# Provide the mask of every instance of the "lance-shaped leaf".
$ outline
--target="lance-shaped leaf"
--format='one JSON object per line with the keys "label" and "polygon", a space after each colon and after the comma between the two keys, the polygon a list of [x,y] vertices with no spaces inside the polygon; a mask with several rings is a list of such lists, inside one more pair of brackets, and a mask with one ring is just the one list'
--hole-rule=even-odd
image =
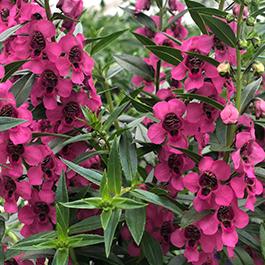
{"label": "lance-shaped leaf", "polygon": [[260,235],[261,249],[263,258],[265,259],[265,226],[263,222],[260,226]]}
{"label": "lance-shaped leaf", "polygon": [[119,158],[118,141],[115,137],[111,148],[108,162],[107,173],[107,180],[110,193],[111,192],[115,194],[119,194],[121,190],[121,180],[122,174],[120,160]]}
{"label": "lance-shaped leaf", "polygon": [[113,240],[114,238],[115,232],[119,222],[121,215],[121,210],[117,209],[113,211],[110,219],[104,232],[105,251],[107,257],[109,257]]}
{"label": "lance-shaped leaf", "polygon": [[90,54],[93,55],[98,52],[104,49],[105,48],[127,31],[127,29],[123,30],[122,30],[103,37],[96,43],[92,46]]}
{"label": "lance-shaped leaf", "polygon": [[137,201],[134,200],[129,198],[123,197],[116,197],[112,199],[112,205],[119,209],[134,209],[141,208],[147,206],[147,205],[141,202]]}
{"label": "lance-shaped leaf", "polygon": [[16,61],[9,64],[5,65],[5,76],[2,78],[1,82],[4,82],[8,80],[26,61],[27,63],[27,60],[19,60],[21,61]]}
{"label": "lance-shaped leaf", "polygon": [[250,256],[244,249],[240,247],[236,247],[234,250],[234,256],[232,261],[234,265],[254,265],[253,259]]}
{"label": "lance-shaped leaf", "polygon": [[135,56],[127,55],[115,55],[114,58],[118,64],[131,73],[137,75],[141,76],[145,79],[148,80],[152,80],[154,77],[154,70],[146,63],[140,58]]}
{"label": "lance-shaped leaf", "polygon": [[69,246],[73,248],[77,248],[82,247],[89,246],[97,244],[104,242],[104,237],[96,234],[83,234],[79,235],[73,236],[69,238]]}
{"label": "lance-shaped leaf", "polygon": [[156,45],[152,40],[144,36],[144,35],[133,32],[132,34],[137,38],[137,40],[141,42],[142,44],[147,45]]}
{"label": "lance-shaped leaf", "polygon": [[2,116],[4,117],[0,117],[0,132],[2,132],[10,129],[26,122],[28,121],[22,119],[9,117]]}
{"label": "lance-shaped leaf", "polygon": [[56,252],[52,262],[52,265],[66,265],[68,264],[69,256],[69,249],[67,248],[58,248]]}
{"label": "lance-shaped leaf", "polygon": [[135,143],[133,143],[132,135],[131,135],[130,131],[126,130],[121,136],[120,140],[119,149],[120,159],[123,171],[125,176],[128,181],[132,181],[132,180],[136,175],[138,167],[138,164],[136,147]]}
{"label": "lance-shaped leaf", "polygon": [[15,82],[10,90],[13,94],[15,96],[16,100],[17,107],[21,106],[28,98],[30,93],[35,79],[35,75],[31,73],[24,75],[23,77],[19,79]]}
{"label": "lance-shaped leaf", "polygon": [[111,218],[112,214],[112,210],[103,211],[105,210],[103,210],[100,216],[102,228],[105,230]]}
{"label": "lance-shaped leaf", "polygon": [[143,234],[145,230],[146,218],[146,208],[144,207],[145,208],[133,209],[129,209],[125,211],[125,217],[126,223],[131,233],[133,238],[137,245],[139,245],[141,241]]}
{"label": "lance-shaped leaf", "polygon": [[195,222],[199,221],[200,220],[207,215],[211,213],[210,211],[206,211],[198,212],[193,208],[191,208],[182,215],[180,226],[182,227],[186,227],[190,225]]}
{"label": "lance-shaped leaf", "polygon": [[16,33],[16,31],[24,26],[26,24],[20,24],[16,25],[12,27],[10,27],[4,31],[0,34],[0,42],[4,42],[5,41],[11,36]]}
{"label": "lance-shaped leaf", "polygon": [[100,208],[102,202],[102,198],[98,197],[91,197],[93,198],[88,198],[74,201],[66,203],[59,203],[65,207],[69,208],[80,209],[93,209]]}
{"label": "lance-shaped leaf", "polygon": [[103,175],[93,170],[82,167],[72,162],[61,158],[61,159],[63,162],[65,164],[71,169],[88,180],[97,185],[100,185],[101,180]]}
{"label": "lance-shaped leaf", "polygon": [[194,162],[199,163],[202,158],[203,157],[198,154],[188,149],[178,148],[174,146],[171,146],[171,147],[176,149],[184,153],[185,154],[194,161]]}
{"label": "lance-shaped leaf", "polygon": [[3,239],[5,234],[5,220],[1,215],[0,218],[0,241],[1,243]]}

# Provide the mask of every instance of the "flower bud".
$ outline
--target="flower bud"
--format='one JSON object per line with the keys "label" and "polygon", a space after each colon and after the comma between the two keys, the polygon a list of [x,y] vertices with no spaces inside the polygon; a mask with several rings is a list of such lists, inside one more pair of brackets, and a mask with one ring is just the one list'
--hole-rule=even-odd
{"label": "flower bud", "polygon": [[234,21],[235,21],[236,17],[232,14],[227,14],[226,19],[227,22],[230,23]]}
{"label": "flower bud", "polygon": [[261,99],[257,99],[254,104],[255,106],[255,112],[256,118],[265,117],[265,101]]}
{"label": "flower bud", "polygon": [[246,21],[246,24],[249,26],[253,27],[255,24],[256,23],[256,19],[253,17],[248,17]]}
{"label": "flower bud", "polygon": [[248,41],[244,39],[245,40],[240,40],[239,43],[239,48],[242,49],[247,49],[248,45]]}
{"label": "flower bud", "polygon": [[258,37],[253,37],[251,40],[252,44],[254,47],[255,48],[256,48],[260,47],[261,43],[261,39]]}
{"label": "flower bud", "polygon": [[264,65],[264,64],[258,61],[257,61],[252,64],[252,68],[254,72],[255,73],[259,75],[263,74],[265,70]]}
{"label": "flower bud", "polygon": [[229,75],[230,73],[231,67],[229,63],[230,62],[222,62],[224,63],[220,63],[217,68],[217,70],[221,76],[224,76],[222,77]]}
{"label": "flower bud", "polygon": [[223,123],[228,124],[233,124],[237,123],[239,117],[239,113],[237,109],[235,107],[231,102],[228,102],[224,109],[221,111],[220,116],[223,122]]}

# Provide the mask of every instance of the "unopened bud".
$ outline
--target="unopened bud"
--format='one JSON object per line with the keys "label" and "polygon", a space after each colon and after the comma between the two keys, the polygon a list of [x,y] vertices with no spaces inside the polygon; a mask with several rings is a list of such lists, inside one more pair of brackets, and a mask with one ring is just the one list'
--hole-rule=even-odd
{"label": "unopened bud", "polygon": [[258,61],[257,61],[252,64],[252,68],[254,72],[255,73],[259,75],[263,74],[265,70],[264,65],[264,64]]}
{"label": "unopened bud", "polygon": [[229,63],[230,62],[222,62],[224,63],[220,63],[217,68],[217,70],[221,76],[224,76],[222,77],[229,75],[230,73],[231,67]]}
{"label": "unopened bud", "polygon": [[247,49],[248,45],[248,41],[246,40],[240,40],[239,43],[239,48],[242,49]]}
{"label": "unopened bud", "polygon": [[253,27],[255,24],[256,23],[256,19],[253,17],[248,17],[246,21],[246,24],[249,26]]}
{"label": "unopened bud", "polygon": [[234,21],[235,21],[236,17],[232,14],[227,14],[226,19],[227,22],[230,23]]}

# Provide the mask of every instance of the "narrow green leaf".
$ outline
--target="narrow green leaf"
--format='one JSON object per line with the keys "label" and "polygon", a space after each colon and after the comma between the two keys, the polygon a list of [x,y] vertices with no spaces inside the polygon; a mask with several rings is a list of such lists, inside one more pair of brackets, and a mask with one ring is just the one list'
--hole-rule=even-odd
{"label": "narrow green leaf", "polygon": [[77,248],[82,247],[89,246],[97,244],[104,242],[104,237],[96,234],[83,234],[79,235],[73,236],[69,238],[69,246],[73,248]]}
{"label": "narrow green leaf", "polygon": [[107,169],[107,179],[109,190],[115,194],[120,194],[121,188],[121,180],[122,174],[120,161],[119,157],[118,142],[117,138],[114,138],[114,139],[110,152]]}
{"label": "narrow green leaf", "polygon": [[121,136],[119,146],[119,151],[120,159],[123,171],[125,176],[128,181],[132,181],[132,180],[136,175],[138,167],[138,164],[136,147],[135,143],[133,143],[132,135],[131,135],[130,131],[126,130]]}
{"label": "narrow green leaf", "polygon": [[132,199],[124,197],[114,197],[112,201],[112,205],[119,209],[134,209],[141,208],[146,206],[147,205],[141,202],[137,201],[136,201]]}
{"label": "narrow green leaf", "polygon": [[171,147],[176,149],[184,153],[185,154],[194,161],[194,162],[199,163],[202,158],[203,157],[198,154],[188,149],[179,148],[172,146]]}
{"label": "narrow green leaf", "polygon": [[187,212],[186,210],[182,216],[180,226],[182,227],[186,227],[200,220],[204,217],[210,213],[211,213],[210,211],[206,211],[198,212],[193,208],[190,208]]}
{"label": "narrow green leaf", "polygon": [[140,208],[136,209],[129,209],[125,211],[125,217],[126,223],[131,233],[133,238],[137,245],[139,245],[142,239],[143,234],[145,230],[146,220],[146,208]]}
{"label": "narrow green leaf", "polygon": [[233,31],[227,23],[222,21],[222,20],[207,15],[203,15],[203,18],[205,22],[209,27],[214,34],[221,40],[228,45],[235,48],[237,44],[237,40],[235,35]]}
{"label": "narrow green leaf", "polygon": [[240,113],[242,114],[248,106],[251,101],[255,98],[256,92],[259,88],[261,84],[262,80],[262,77],[260,77],[260,78],[247,85],[243,90],[242,94],[241,99]]}
{"label": "narrow green leaf", "polygon": [[88,198],[74,201],[66,203],[59,203],[65,207],[69,208],[82,209],[93,209],[100,208],[101,202],[102,202],[102,198],[98,197],[90,197],[92,198]]}
{"label": "narrow green leaf", "polygon": [[144,35],[133,32],[132,33],[137,39],[139,41],[143,44],[146,45],[156,45],[152,40],[144,36]]}
{"label": "narrow green leaf", "polygon": [[69,249],[67,248],[60,248],[59,250],[58,248],[53,259],[52,264],[53,265],[66,265],[68,264],[69,256]]}
{"label": "narrow green leaf", "polygon": [[68,166],[71,169],[88,180],[97,185],[101,185],[100,184],[102,178],[102,174],[99,173],[93,170],[82,167],[70,161],[66,160],[62,158],[61,157],[62,162]]}
{"label": "narrow green leaf", "polygon": [[250,17],[257,17],[257,16],[265,13],[265,7],[261,8],[260,8],[256,11],[250,14]]}
{"label": "narrow green leaf", "polygon": [[10,129],[26,122],[28,121],[25,120],[16,118],[1,116],[0,119],[0,132],[2,132]]}
{"label": "narrow green leaf", "polygon": [[114,238],[115,232],[119,222],[121,215],[121,210],[117,209],[113,211],[109,222],[104,232],[105,251],[107,257],[109,257],[113,240]]}
{"label": "narrow green leaf", "polygon": [[21,78],[15,82],[10,90],[14,95],[16,99],[16,101],[17,107],[21,106],[28,98],[30,94],[35,78],[35,75],[31,73],[30,73],[26,75],[25,75]]}
{"label": "narrow green leaf", "polygon": [[162,32],[166,31],[166,29],[167,29],[178,20],[183,16],[190,10],[186,9],[180,12],[171,19],[170,20],[163,29]]}
{"label": "narrow green leaf", "polygon": [[141,249],[149,264],[150,265],[163,265],[163,253],[160,245],[159,242],[152,237],[147,233],[144,233],[144,235],[141,244]]}
{"label": "narrow green leaf", "polygon": [[258,251],[260,251],[260,243],[257,239],[256,237],[255,237],[251,234],[245,230],[240,229],[237,231],[239,236],[239,240],[247,246],[249,246],[254,249]]}
{"label": "narrow green leaf", "polygon": [[27,60],[19,60],[21,61],[16,61],[9,64],[5,65],[5,75],[2,79],[1,82],[4,82],[8,80],[26,61],[27,63]]}
{"label": "narrow green leaf", "polygon": [[5,220],[1,215],[0,218],[0,241],[1,243],[3,239],[5,234]]}
{"label": "narrow green leaf", "polygon": [[265,260],[265,226],[263,222],[260,226],[260,235],[261,249],[262,255]]}
{"label": "narrow green leaf", "polygon": [[240,247],[236,247],[234,250],[235,255],[234,256],[232,260],[231,260],[233,265],[254,265],[254,261],[253,260],[249,255],[244,249]]}
{"label": "narrow green leaf", "polygon": [[152,80],[154,77],[154,70],[140,58],[135,56],[127,55],[115,55],[114,58],[118,64],[131,73],[137,75],[141,76],[147,80]]}
{"label": "narrow green leaf", "polygon": [[180,50],[172,48],[173,47],[163,46],[153,46],[147,45],[146,48],[148,49],[158,57],[162,60],[176,66],[177,65],[181,62],[182,62],[183,58],[181,54]]}
{"label": "narrow green leaf", "polygon": [[14,34],[15,34],[16,31],[24,26],[26,24],[20,24],[16,25],[7,29],[3,32],[0,35],[0,42],[4,42],[5,41],[11,36]]}
{"label": "narrow green leaf", "polygon": [[127,29],[126,29],[124,30],[123,30],[113,33],[109,35],[105,36],[92,46],[90,54],[93,55],[107,47],[109,45],[114,41],[120,37],[121,35],[127,31]]}
{"label": "narrow green leaf", "polygon": [[158,8],[162,8],[163,6],[163,0],[155,0],[156,4],[157,4]]}
{"label": "narrow green leaf", "polygon": [[112,215],[112,211],[111,210],[105,211],[103,210],[100,216],[102,227],[104,230],[105,230],[110,220]]}
{"label": "narrow green leaf", "polygon": [[145,201],[150,202],[157,205],[161,206],[167,209],[180,216],[183,214],[181,210],[176,206],[177,205],[165,197],[159,196],[151,192],[143,190],[137,189],[130,193],[132,194],[132,195]]}

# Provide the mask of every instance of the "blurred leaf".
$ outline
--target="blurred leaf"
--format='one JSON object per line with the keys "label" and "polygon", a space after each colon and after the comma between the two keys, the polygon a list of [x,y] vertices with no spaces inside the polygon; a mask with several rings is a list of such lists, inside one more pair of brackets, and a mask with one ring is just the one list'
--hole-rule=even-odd
{"label": "blurred leaf", "polygon": [[159,8],[162,8],[163,6],[163,0],[155,0],[156,3]]}
{"label": "blurred leaf", "polygon": [[146,45],[154,45],[154,46],[156,45],[152,40],[141,34],[140,34],[133,32],[132,33],[137,39],[139,41],[143,44]]}
{"label": "blurred leaf", "polygon": [[203,157],[198,154],[188,149],[178,148],[174,146],[171,146],[171,147],[176,149],[184,153],[185,154],[194,161],[194,162],[199,163],[202,158]]}
{"label": "blurred leaf", "polygon": [[58,248],[53,259],[52,264],[53,265],[66,265],[68,264],[69,254],[69,249],[65,248],[60,248],[59,250]]}
{"label": "blurred leaf", "polygon": [[26,122],[28,121],[25,120],[16,118],[1,116],[0,119],[0,132],[2,132],[6,131],[10,129]]}
{"label": "blurred leaf", "polygon": [[250,17],[257,17],[257,16],[265,13],[265,7],[261,8],[260,8],[256,11],[250,14]]}
{"label": "blurred leaf", "polygon": [[114,238],[115,232],[119,222],[121,215],[121,210],[117,209],[115,209],[112,213],[111,217],[106,228],[104,232],[105,250],[106,256],[109,257],[113,240]]}
{"label": "blurred leaf", "polygon": [[163,265],[163,253],[160,245],[159,242],[152,237],[147,233],[144,233],[144,235],[141,244],[141,249],[144,255],[148,261],[149,265]]}
{"label": "blurred leaf", "polygon": [[17,107],[21,106],[24,102],[26,102],[29,96],[35,79],[35,75],[31,73],[30,73],[26,75],[16,81],[13,85],[10,90],[10,92],[12,92],[16,99],[16,101]]}
{"label": "blurred leaf", "polygon": [[129,209],[125,211],[125,217],[126,223],[131,233],[133,238],[137,245],[139,245],[141,241],[143,234],[145,230],[146,218],[146,208],[140,208],[136,209]]}
{"label": "blurred leaf", "polygon": [[263,222],[260,226],[260,233],[261,249],[262,255],[265,260],[265,226]]}
{"label": "blurred leaf", "polygon": [[5,41],[11,36],[19,29],[23,27],[26,24],[19,24],[17,25],[16,25],[12,27],[10,27],[4,31],[0,34],[0,42],[4,42]]}
{"label": "blurred leaf", "polygon": [[4,66],[5,70],[5,75],[2,79],[1,82],[4,82],[8,80],[21,66],[27,62],[27,60],[19,60],[21,61],[16,61],[8,64]]}
{"label": "blurred leaf", "polygon": [[93,170],[82,167],[70,161],[66,160],[62,158],[61,157],[62,162],[68,166],[71,169],[88,180],[97,185],[101,185],[100,184],[102,178],[102,174],[99,173]]}
{"label": "blurred leaf", "polygon": [[259,88],[261,84],[262,80],[262,77],[260,77],[260,78],[247,85],[243,90],[242,94],[241,99],[240,113],[242,114],[248,106],[251,101],[255,98],[256,92]]}
{"label": "blurred leaf", "polygon": [[231,261],[233,265],[254,265],[254,261],[253,260],[249,255],[244,249],[240,247],[236,247],[234,250],[235,255]]}
{"label": "blurred leaf", "polygon": [[258,240],[251,234],[249,233],[245,230],[240,229],[237,231],[239,236],[239,240],[245,244],[247,246],[249,246],[254,249],[258,251],[260,251],[260,244]]}
{"label": "blurred leaf", "polygon": [[112,215],[112,210],[105,211],[103,210],[100,216],[102,228],[105,230],[109,222]]}
{"label": "blurred leaf", "polygon": [[0,218],[0,243],[1,243],[4,237],[5,233],[5,220],[1,215]]}
{"label": "blurred leaf", "polygon": [[111,34],[103,37],[97,42],[92,46],[90,54],[93,55],[102,50],[109,45],[114,41],[120,37],[121,35],[127,31],[127,29],[119,31],[118,31]]}
{"label": "blurred leaf", "polygon": [[104,242],[104,237],[96,234],[82,234],[74,236],[73,236],[69,238],[69,246],[73,248],[77,248],[82,247],[89,246],[97,244]]}
{"label": "blurred leaf", "polygon": [[180,12],[172,18],[171,18],[167,24],[163,29],[162,31],[164,32],[167,29],[178,20],[183,16],[190,10],[186,9]]}
{"label": "blurred leaf", "polygon": [[66,203],[59,203],[65,207],[69,208],[80,209],[93,209],[100,208],[100,206],[102,202],[102,198],[98,197],[90,197],[92,198],[87,198],[70,202]]}
{"label": "blurred leaf", "polygon": [[128,181],[132,181],[132,179],[136,176],[138,165],[137,154],[136,147],[135,143],[133,143],[132,135],[131,135],[130,131],[126,131],[120,136],[119,151],[120,159],[123,171],[125,176]]}
{"label": "blurred leaf", "polygon": [[147,80],[152,80],[154,77],[154,70],[140,58],[135,56],[127,55],[115,55],[114,58],[117,62],[120,65],[125,69],[131,73],[137,75],[141,76]]}
{"label": "blurred leaf", "polygon": [[141,208],[146,206],[147,205],[141,202],[137,201],[136,201],[132,199],[124,197],[114,197],[112,201],[112,205],[119,209],[136,209]]}
{"label": "blurred leaf", "polygon": [[194,208],[190,208],[189,210],[184,212],[182,216],[180,226],[182,227],[186,227],[200,220],[207,215],[211,213],[210,209],[209,211],[207,211],[197,212]]}

